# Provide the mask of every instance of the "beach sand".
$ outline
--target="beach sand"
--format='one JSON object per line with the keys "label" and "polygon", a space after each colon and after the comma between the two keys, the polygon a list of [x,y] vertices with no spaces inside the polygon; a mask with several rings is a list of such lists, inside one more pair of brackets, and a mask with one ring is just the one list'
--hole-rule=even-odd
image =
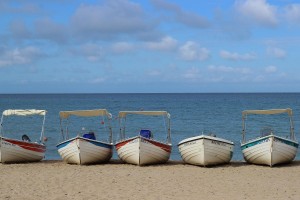
{"label": "beach sand", "polygon": [[90,165],[86,166],[70,165],[60,161],[44,161],[36,163],[16,164],[0,164],[1,176],[0,199],[123,199],[153,199],[157,200],[166,199],[270,199],[300,199],[300,161],[295,161],[290,164],[272,167],[252,165],[247,164],[243,162],[232,162],[227,165],[218,166],[207,168],[184,164],[178,161],[170,161],[166,164],[140,167],[128,164],[124,164],[117,160],[113,160],[106,164]]}

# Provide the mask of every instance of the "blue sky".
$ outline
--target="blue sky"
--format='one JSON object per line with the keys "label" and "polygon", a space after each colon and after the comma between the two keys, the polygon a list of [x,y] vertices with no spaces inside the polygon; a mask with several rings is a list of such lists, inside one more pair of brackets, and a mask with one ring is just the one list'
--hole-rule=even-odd
{"label": "blue sky", "polygon": [[291,0],[236,0],[204,1],[192,0],[186,1],[172,0],[110,0],[106,1],[94,0],[87,1],[65,0],[40,1],[36,0],[1,0],[0,5],[0,86],[0,93],[79,93],[176,92],[300,92],[300,50],[300,2]]}

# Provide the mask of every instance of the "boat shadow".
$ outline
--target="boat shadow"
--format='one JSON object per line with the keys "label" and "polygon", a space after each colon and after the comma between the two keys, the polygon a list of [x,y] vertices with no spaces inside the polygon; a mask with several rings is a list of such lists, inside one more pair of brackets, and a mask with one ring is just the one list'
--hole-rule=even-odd
{"label": "boat shadow", "polygon": [[[207,168],[221,168],[238,167],[255,166],[259,167],[280,168],[285,168],[296,167],[300,166],[300,160],[293,161],[289,163],[281,164],[276,165],[271,167],[264,165],[260,165],[250,164],[244,161],[232,161],[226,164],[209,166],[203,166],[191,165],[178,160],[169,160],[168,162],[160,164],[150,165],[139,166],[126,163],[118,159],[111,159],[109,162],[86,165],[85,166],[106,165],[128,165],[140,167],[156,167],[173,166],[177,166],[179,165],[192,167]],[[18,165],[29,164],[33,165],[46,164],[63,164],[70,165],[61,160],[43,160],[39,162],[13,163],[4,163],[4,165]]]}
{"label": "boat shadow", "polygon": [[[250,164],[245,161],[232,161],[228,163],[219,165],[205,166],[200,166],[188,164],[182,161],[178,160],[170,160],[165,163],[149,165],[142,165],[140,166],[126,163],[121,160],[117,159],[111,159],[109,162],[96,164],[90,164],[93,165],[126,165],[140,167],[153,167],[151,168],[158,167],[177,166],[197,167],[202,168],[220,168],[239,167],[255,166],[262,167],[270,167],[265,165],[260,165]],[[290,163],[276,165],[271,167],[271,168],[280,168],[293,167],[300,166],[300,160],[296,161],[294,161]],[[49,163],[61,162],[63,161],[49,161]]]}
{"label": "boat shadow", "polygon": [[[150,165],[142,166],[139,167],[157,167],[172,166],[176,166],[180,165],[190,167],[208,168],[230,168],[235,167],[233,168],[244,167],[255,166],[259,167],[276,168],[282,168],[295,167],[300,166],[300,160],[289,162],[291,163],[279,164],[271,167],[264,165],[260,165],[250,164],[245,161],[232,161],[228,163],[219,165],[205,166],[201,166],[193,165],[185,163],[182,161],[173,160],[169,160],[168,162],[161,164]],[[125,164],[127,164],[121,161],[121,162],[116,161],[115,160],[116,164],[121,164],[119,163]]]}

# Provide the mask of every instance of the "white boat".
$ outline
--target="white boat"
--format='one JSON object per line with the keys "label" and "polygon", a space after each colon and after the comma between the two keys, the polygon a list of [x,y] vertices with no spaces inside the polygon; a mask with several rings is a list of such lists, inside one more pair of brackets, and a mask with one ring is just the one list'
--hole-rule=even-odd
{"label": "white boat", "polygon": [[228,140],[223,139],[217,137],[213,135],[205,135],[201,134],[203,135],[187,138],[179,142],[178,145],[179,151],[184,162],[189,164],[203,166],[209,166],[222,164],[229,163],[233,155],[234,143]]}
{"label": "white boat", "polygon": [[[29,109],[25,110],[21,109],[15,110],[10,109],[3,111],[1,119],[0,138],[0,163],[11,163],[32,162],[36,162],[41,160],[45,157],[46,147],[44,143],[44,128],[46,112],[45,110],[41,110]],[[3,126],[4,122],[4,117],[16,116],[20,116],[27,117],[33,115],[40,115],[43,117],[43,121],[40,135],[36,135],[36,132],[29,132],[31,133],[26,132],[26,128],[22,128],[22,132],[21,135],[17,135],[15,130],[14,133],[10,132],[8,136],[6,136],[8,133],[7,128]],[[16,126],[23,126],[17,121],[13,124]],[[16,139],[9,136],[14,135],[19,137],[22,139]],[[34,137],[38,137],[37,141],[31,141]]]}
{"label": "white boat", "polygon": [[[282,109],[260,110],[246,110],[242,112],[243,126],[241,147],[244,158],[248,163],[273,166],[277,164],[288,163],[294,160],[299,145],[295,137],[294,130],[293,120],[292,115],[292,110],[288,108],[286,109]],[[274,133],[274,130],[270,129],[264,129],[260,136],[260,137],[250,140],[246,140],[246,122],[247,115],[251,114],[262,115],[271,115],[280,114],[283,113],[287,113],[289,117],[289,121],[290,125],[289,130],[289,134],[285,137],[280,136]]]}
{"label": "white boat", "polygon": [[[171,153],[172,147],[170,135],[171,134],[170,125],[170,114],[165,111],[119,111],[120,133],[120,140],[115,144],[118,155],[121,160],[125,162],[130,164],[141,165],[146,165],[164,163],[168,161]],[[167,137],[166,141],[161,141],[153,139],[158,134],[154,133],[154,137],[152,131],[147,129],[142,129],[139,134],[133,137],[129,138],[125,138],[125,124],[127,114],[135,115],[158,116],[164,116],[164,119],[167,119]]]}
{"label": "white boat", "polygon": [[[63,160],[67,163],[72,164],[91,164],[108,162],[111,158],[113,153],[112,132],[112,128],[110,123],[112,116],[106,109],[99,109],[95,110],[87,110],[65,111],[60,111],[60,122],[61,127],[62,141],[57,145],[58,151]],[[67,122],[70,116],[85,117],[91,117],[91,118],[99,116],[103,118],[102,125],[105,126],[105,131],[108,132],[108,138],[107,142],[98,140],[96,138],[97,132],[96,134],[95,130],[78,134],[70,133],[69,132],[68,122]],[[65,121],[66,126],[65,131],[62,126]],[[105,124],[105,120],[109,122],[107,128]],[[76,135],[70,138],[69,135]]]}

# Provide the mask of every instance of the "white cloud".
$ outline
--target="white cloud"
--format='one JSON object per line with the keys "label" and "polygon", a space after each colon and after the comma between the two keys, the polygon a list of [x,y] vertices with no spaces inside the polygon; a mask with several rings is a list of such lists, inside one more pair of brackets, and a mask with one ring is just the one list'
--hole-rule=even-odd
{"label": "white cloud", "polygon": [[59,42],[60,43],[66,40],[67,30],[63,25],[58,24],[50,19],[48,18],[43,18],[45,19],[40,19],[35,22],[35,31],[38,38],[46,39],[50,39],[50,40]]}
{"label": "white cloud", "polygon": [[257,24],[270,27],[277,25],[278,21],[277,16],[276,17],[277,8],[267,3],[266,0],[238,0],[235,4],[236,9],[240,15],[245,17],[247,21]]}
{"label": "white cloud", "polygon": [[183,11],[179,12],[178,12],[176,16],[177,21],[181,23],[186,25],[187,26],[197,28],[204,28],[208,27],[208,22],[202,17],[195,13]]}
{"label": "white cloud", "polygon": [[219,73],[232,73],[245,74],[249,74],[253,72],[248,68],[243,67],[239,67],[233,68],[235,67],[218,66],[210,65],[209,67],[208,65],[208,70],[212,72]]}
{"label": "white cloud", "polygon": [[125,0],[116,0],[112,1],[106,0],[103,4],[99,5],[92,5],[82,4],[76,11],[71,20],[73,28],[75,29],[75,33],[79,36],[86,38],[87,37],[95,39],[108,38],[113,38],[118,36],[127,35],[149,34],[150,31],[152,34],[153,25],[148,19],[142,8],[138,4]]}
{"label": "white cloud", "polygon": [[155,76],[159,76],[163,74],[162,73],[160,70],[150,70],[152,71],[148,71],[147,74],[147,75],[155,77]]}
{"label": "white cloud", "polygon": [[265,73],[257,73],[257,76],[252,80],[255,82],[270,82],[276,83],[281,82],[286,79],[287,75],[285,72],[280,72],[276,66],[270,65],[271,66],[264,67],[263,72]]}
{"label": "white cloud", "polygon": [[288,21],[289,22],[293,24],[295,24],[299,25],[300,23],[300,4],[291,4],[287,6],[284,9],[284,13]]}
{"label": "white cloud", "polygon": [[253,82],[259,82],[257,83],[261,82],[264,82],[268,79],[263,75],[260,74],[258,75],[253,78]]}
{"label": "white cloud", "polygon": [[160,41],[156,42],[148,42],[147,41],[146,46],[148,49],[157,50],[172,50],[176,48],[177,44],[177,40],[176,40],[173,38],[168,36],[163,38]]}
{"label": "white cloud", "polygon": [[112,48],[113,52],[118,53],[125,53],[133,50],[134,49],[134,45],[131,44],[127,42],[119,42],[114,44],[113,43]]}
{"label": "white cloud", "polygon": [[15,38],[17,39],[30,38],[32,37],[32,33],[30,31],[26,26],[23,20],[15,20],[11,22],[10,26],[10,30]]}
{"label": "white cloud", "polygon": [[277,67],[275,66],[269,66],[265,68],[265,72],[268,73],[273,73],[277,72]]}
{"label": "white cloud", "polygon": [[20,1],[16,3],[11,3],[11,1],[7,1],[7,4],[5,1],[1,1],[0,4],[0,12],[3,13],[7,12],[8,13],[26,14],[39,14],[43,13],[43,11],[36,3],[32,2],[29,3],[27,2]]}
{"label": "white cloud", "polygon": [[192,80],[196,80],[200,78],[201,77],[200,70],[198,68],[194,67],[191,68],[187,70],[187,71],[182,74],[184,75],[182,75],[184,79]]}
{"label": "white cloud", "polygon": [[[203,17],[198,14],[199,13],[194,13],[190,11],[186,11],[184,10],[179,6],[173,3],[171,3],[165,0],[151,0],[152,4],[158,9],[160,9],[164,11],[165,14],[167,10],[170,14],[171,12],[172,19],[177,22],[185,25],[189,27],[196,28],[205,28],[209,26],[209,24],[207,20]],[[170,17],[166,18],[169,19],[169,18]]]}
{"label": "white cloud", "polygon": [[232,60],[236,60],[234,61],[241,60],[252,60],[256,58],[256,55],[252,53],[240,54],[234,52],[230,52],[223,50],[221,51],[220,52],[220,56],[225,59]]}
{"label": "white cloud", "polygon": [[195,42],[189,41],[187,42],[179,48],[179,52],[182,59],[190,61],[199,60],[205,60],[209,58],[210,57],[210,53],[208,49],[206,48],[200,48]]}
{"label": "white cloud", "polygon": [[86,59],[92,62],[95,62],[103,58],[104,54],[104,51],[101,46],[94,44],[86,44],[81,46],[79,54],[80,54],[86,57]]}
{"label": "white cloud", "polygon": [[286,52],[282,49],[275,47],[270,47],[268,48],[267,49],[267,54],[276,58],[285,58],[286,56]]}
{"label": "white cloud", "polygon": [[27,46],[29,47],[21,48],[16,48],[12,50],[3,50],[2,54],[0,57],[0,67],[6,67],[16,65],[22,65],[31,63],[40,58],[42,54],[40,50],[40,49],[37,48],[32,46]]}
{"label": "white cloud", "polygon": [[106,79],[102,77],[98,77],[98,78],[93,79],[90,81],[88,82],[94,84],[102,83],[106,81]]}

